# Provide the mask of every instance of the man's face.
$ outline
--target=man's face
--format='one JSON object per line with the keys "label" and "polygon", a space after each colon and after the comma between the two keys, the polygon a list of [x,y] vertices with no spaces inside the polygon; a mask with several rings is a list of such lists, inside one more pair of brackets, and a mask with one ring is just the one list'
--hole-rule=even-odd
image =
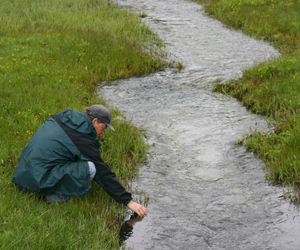
{"label": "man's face", "polygon": [[105,134],[106,127],[107,129],[107,125],[103,123],[98,123],[98,119],[96,117],[92,122],[97,133],[97,137],[101,134],[105,135],[103,134]]}

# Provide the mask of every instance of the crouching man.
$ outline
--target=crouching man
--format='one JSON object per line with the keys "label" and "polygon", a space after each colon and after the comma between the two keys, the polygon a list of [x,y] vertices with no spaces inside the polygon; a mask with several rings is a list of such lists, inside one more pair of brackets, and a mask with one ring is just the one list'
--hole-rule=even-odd
{"label": "crouching man", "polygon": [[22,152],[12,180],[14,184],[23,190],[33,191],[40,194],[44,194],[49,202],[61,202],[69,200],[71,196],[87,194],[92,192],[91,180],[95,181],[113,198],[118,202],[122,203],[140,216],[145,216],[147,213],[147,209],[141,205],[133,201],[130,193],[126,191],[108,165],[101,159],[99,148],[101,145],[98,139],[99,134],[104,134],[107,127],[114,131],[114,129],[111,124],[111,114],[107,108],[98,104],[85,108],[84,112],[78,112],[69,108],[59,113],[48,118],[35,133]]}

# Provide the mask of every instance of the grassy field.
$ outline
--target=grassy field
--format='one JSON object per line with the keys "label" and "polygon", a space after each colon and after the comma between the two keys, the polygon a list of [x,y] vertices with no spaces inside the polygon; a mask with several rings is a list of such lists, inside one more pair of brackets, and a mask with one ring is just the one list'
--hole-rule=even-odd
{"label": "grassy field", "polygon": [[[100,188],[95,185],[92,194],[73,198],[68,203],[60,205],[48,204],[35,195],[19,191],[11,182],[12,177],[22,149],[46,118],[69,107],[82,112],[84,107],[97,103],[106,103],[96,97],[96,86],[100,81],[145,74],[155,71],[163,65],[159,48],[160,42],[147,26],[143,24],[139,15],[121,10],[110,1],[102,0],[24,0],[1,0],[0,7],[0,131],[0,191],[0,249],[119,249],[118,231],[126,209],[114,201]],[[127,180],[137,175],[137,163],[144,159],[147,148],[144,144],[141,131],[122,119],[112,119],[116,132],[107,131],[103,141],[102,156],[127,188],[130,184]],[[115,108],[112,112],[113,117],[123,117]]]}
{"label": "grassy field", "polygon": [[[245,71],[241,79],[217,85],[215,90],[224,93],[232,95],[242,101],[245,106],[255,113],[267,116],[276,126],[274,133],[267,134],[263,134],[256,132],[245,138],[244,143],[248,149],[256,153],[264,160],[268,178],[274,183],[281,183],[299,188],[300,180],[300,85],[300,0],[198,0],[199,3],[205,4],[205,11],[212,17],[220,20],[229,27],[242,30],[247,34],[269,42],[281,51],[282,55],[280,58],[260,64],[253,68]],[[295,197],[299,196],[299,190]]]}

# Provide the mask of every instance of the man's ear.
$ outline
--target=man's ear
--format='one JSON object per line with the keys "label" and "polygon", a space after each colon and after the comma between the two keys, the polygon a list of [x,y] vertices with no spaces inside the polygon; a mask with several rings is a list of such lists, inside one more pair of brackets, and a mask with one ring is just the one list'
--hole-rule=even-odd
{"label": "man's ear", "polygon": [[93,124],[95,125],[97,123],[98,119],[96,118],[95,117],[92,121]]}

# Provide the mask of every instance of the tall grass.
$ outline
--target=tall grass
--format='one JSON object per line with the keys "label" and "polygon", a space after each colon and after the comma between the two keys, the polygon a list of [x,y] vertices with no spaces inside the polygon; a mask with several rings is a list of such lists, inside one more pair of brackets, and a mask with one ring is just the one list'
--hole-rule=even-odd
{"label": "tall grass", "polygon": [[259,114],[266,115],[276,126],[274,133],[264,134],[257,132],[246,138],[245,145],[252,151],[256,152],[264,160],[269,179],[276,183],[282,183],[298,187],[300,183],[300,100],[300,7],[300,0],[206,0],[201,2],[206,2],[205,11],[211,16],[220,20],[230,27],[243,30],[246,33],[269,42],[279,49],[282,54],[280,58],[262,63],[251,69],[245,71],[241,79],[216,86],[216,91],[230,94],[242,101],[246,107],[252,111]]}
{"label": "tall grass", "polygon": [[[44,199],[33,194],[21,192],[10,182],[22,149],[46,118],[69,107],[81,111],[85,107],[95,103],[105,104],[104,100],[97,98],[95,89],[102,80],[109,80],[144,74],[154,71],[163,65],[159,48],[160,41],[142,21],[138,15],[120,9],[110,1],[102,0],[41,0],[2,0],[0,4],[0,135],[0,191],[0,249],[119,249],[118,230],[126,209],[114,201],[98,186],[94,185],[92,194],[73,198],[68,203],[61,205],[47,204]],[[142,132],[124,120],[114,118],[123,116],[117,109],[112,110],[113,122],[116,132],[108,131],[103,140],[102,156],[117,174],[124,185],[128,187],[127,180],[137,175],[137,164],[144,159],[147,148],[143,141]]]}

